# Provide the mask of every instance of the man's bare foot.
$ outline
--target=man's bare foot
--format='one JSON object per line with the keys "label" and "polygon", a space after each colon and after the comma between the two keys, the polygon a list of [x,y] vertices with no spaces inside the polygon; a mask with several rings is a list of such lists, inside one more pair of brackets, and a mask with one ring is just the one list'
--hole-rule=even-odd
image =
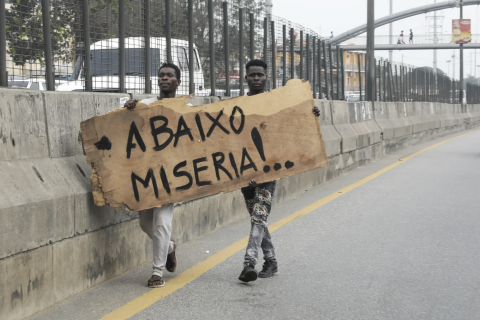
{"label": "man's bare foot", "polygon": [[152,275],[152,276],[148,281],[148,287],[152,288],[156,288],[163,287],[165,284],[165,282],[161,276],[156,275]]}

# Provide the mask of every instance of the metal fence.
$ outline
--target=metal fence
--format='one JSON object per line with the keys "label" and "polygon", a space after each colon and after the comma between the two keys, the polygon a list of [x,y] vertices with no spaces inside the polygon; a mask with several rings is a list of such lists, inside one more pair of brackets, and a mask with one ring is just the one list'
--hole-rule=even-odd
{"label": "metal fence", "polygon": [[[177,64],[182,72],[178,95],[194,94],[199,95],[234,96],[243,95],[247,89],[245,79],[245,63],[251,59],[262,59],[269,65],[267,90],[278,88],[294,77],[309,80],[314,97],[343,100],[356,93],[362,99],[376,99],[384,101],[442,101],[453,102],[458,93],[457,85],[444,75],[434,75],[426,68],[416,68],[380,61],[375,70],[376,97],[366,97],[366,70],[364,53],[354,62],[346,60],[347,53],[333,45],[312,30],[282,18],[265,14],[263,0],[120,0],[113,2],[101,0],[16,0],[0,0],[0,5],[7,9],[0,12],[0,46],[6,46],[6,53],[0,52],[0,86],[21,87],[62,91],[81,91],[147,93],[159,93],[157,73],[161,62],[168,61]],[[474,83],[467,85],[467,100],[479,102],[479,86]]]}

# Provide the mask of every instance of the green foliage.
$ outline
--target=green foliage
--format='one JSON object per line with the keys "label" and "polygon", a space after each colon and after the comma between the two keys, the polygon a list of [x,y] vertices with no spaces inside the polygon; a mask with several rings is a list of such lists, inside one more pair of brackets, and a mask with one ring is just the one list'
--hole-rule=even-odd
{"label": "green foliage", "polygon": [[[44,43],[42,13],[40,2],[35,0],[15,0],[6,12],[7,35],[8,45],[7,51],[12,57],[16,65],[39,62],[44,65]],[[58,0],[51,0],[50,21],[52,48],[56,59],[69,59],[72,54],[72,51],[69,40],[71,39],[71,30],[64,21],[73,19],[72,12],[66,6],[64,1]]]}

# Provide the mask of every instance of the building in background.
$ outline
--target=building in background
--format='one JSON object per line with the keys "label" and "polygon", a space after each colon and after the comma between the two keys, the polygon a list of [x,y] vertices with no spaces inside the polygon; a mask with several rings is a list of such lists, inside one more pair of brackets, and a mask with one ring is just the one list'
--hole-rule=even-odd
{"label": "building in background", "polygon": [[[364,91],[365,81],[365,52],[345,51],[343,53],[344,70],[345,94],[346,96],[350,93],[357,92],[360,90],[360,78],[362,85],[362,91]],[[360,72],[359,69],[359,58],[360,60]]]}

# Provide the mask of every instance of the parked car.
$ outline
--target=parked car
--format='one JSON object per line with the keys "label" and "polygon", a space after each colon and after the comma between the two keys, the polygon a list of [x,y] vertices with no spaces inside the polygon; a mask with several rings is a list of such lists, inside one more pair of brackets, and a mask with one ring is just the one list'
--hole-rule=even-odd
{"label": "parked car", "polygon": [[38,90],[45,91],[46,89],[46,83],[45,79],[38,78],[29,78],[25,76],[13,76],[8,78],[8,87],[13,88],[29,89],[34,90]]}
{"label": "parked car", "polygon": [[[8,87],[13,88],[19,88],[35,90],[46,91],[47,87],[46,80],[43,78],[30,78],[27,76],[9,76],[7,80],[8,80]],[[54,84],[55,88],[64,83],[70,82],[69,80],[61,79],[55,79]]]}
{"label": "parked car", "polygon": [[360,94],[350,94],[347,99],[347,102],[351,102],[360,101]]}

